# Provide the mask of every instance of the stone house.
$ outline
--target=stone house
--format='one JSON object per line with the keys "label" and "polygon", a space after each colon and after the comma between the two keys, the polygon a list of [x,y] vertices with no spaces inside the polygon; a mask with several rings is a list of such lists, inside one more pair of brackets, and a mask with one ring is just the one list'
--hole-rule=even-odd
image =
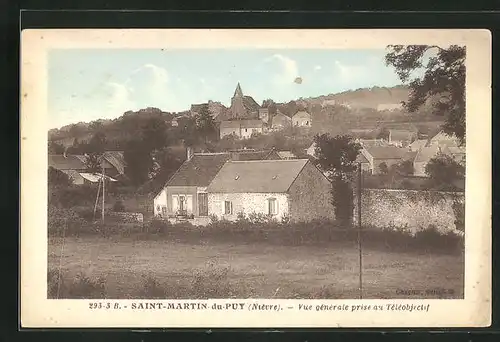
{"label": "stone house", "polygon": [[384,162],[388,169],[393,165],[397,164],[406,158],[408,153],[408,149],[400,148],[393,146],[381,147],[375,146],[377,147],[362,148],[361,152],[368,161],[370,166],[371,174],[381,174],[381,164]]}
{"label": "stone house", "polygon": [[209,184],[219,171],[226,161],[230,159],[230,153],[217,153],[193,154],[188,149],[188,157],[160,191],[154,198],[154,215],[163,218],[170,218],[178,216],[182,216],[205,217],[208,221],[208,199],[206,189]]}
{"label": "stone house", "polygon": [[253,133],[258,133],[262,134],[264,129],[264,123],[260,120],[233,120],[229,121],[222,121],[219,127],[221,140],[224,136],[233,135],[242,139],[246,139],[250,138]]}
{"label": "stone house", "polygon": [[429,144],[430,145],[435,145],[449,147],[457,147],[460,145],[458,139],[445,133],[442,130],[430,139]]}
{"label": "stone house", "polygon": [[413,141],[409,146],[410,150],[413,151],[417,151],[421,149],[422,148],[426,147],[428,142],[426,139],[420,139]]}
{"label": "stone house", "polygon": [[207,188],[209,213],[228,220],[236,220],[240,212],[246,215],[255,214],[270,215],[278,220],[286,217],[293,221],[308,221],[321,218],[334,219],[334,213],[331,201],[331,183],[308,159],[290,160],[229,161],[224,165]]}
{"label": "stone house", "polygon": [[365,172],[370,172],[370,164],[367,158],[361,153],[359,153],[356,158],[356,163],[360,163],[361,165],[361,170]]}
{"label": "stone house", "polygon": [[288,116],[282,113],[278,110],[276,114],[276,115],[273,116],[272,121],[272,129],[275,130],[279,130],[291,127],[292,123],[292,119]]}
{"label": "stone house", "polygon": [[443,148],[436,144],[423,148],[418,151],[413,162],[414,164],[414,175],[421,177],[426,177],[428,176],[425,171],[425,167],[430,160],[435,157],[440,153],[447,153],[447,148],[445,147]]}
{"label": "stone house", "polygon": [[312,122],[311,117],[311,116],[308,112],[304,111],[298,111],[292,118],[292,122],[293,126],[304,127],[311,127]]}
{"label": "stone house", "polygon": [[166,183],[153,200],[154,210],[154,215],[163,218],[174,217],[180,214],[187,216],[192,215],[198,221],[205,219],[208,223],[208,209],[206,188],[226,161],[231,160],[261,160],[265,159],[272,160],[280,158],[275,150],[244,150],[214,153],[194,153],[188,147],[186,160]]}
{"label": "stone house", "polygon": [[[86,157],[83,155],[70,155],[63,154],[59,155],[48,155],[48,167],[51,167],[64,173],[70,178],[73,184],[77,185],[81,185],[89,183],[94,183],[93,179],[95,178],[88,173],[88,168],[86,162]],[[104,172],[106,176],[117,177],[124,174],[125,168],[125,164],[122,151],[108,151],[104,153],[103,165],[104,167]],[[115,179],[108,178],[113,181]]]}

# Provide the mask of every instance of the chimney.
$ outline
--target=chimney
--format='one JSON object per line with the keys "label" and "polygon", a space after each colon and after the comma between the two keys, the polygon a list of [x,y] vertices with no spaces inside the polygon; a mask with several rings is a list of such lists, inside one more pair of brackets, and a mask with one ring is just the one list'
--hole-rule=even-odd
{"label": "chimney", "polygon": [[193,156],[193,151],[192,147],[187,147],[187,160],[191,160]]}

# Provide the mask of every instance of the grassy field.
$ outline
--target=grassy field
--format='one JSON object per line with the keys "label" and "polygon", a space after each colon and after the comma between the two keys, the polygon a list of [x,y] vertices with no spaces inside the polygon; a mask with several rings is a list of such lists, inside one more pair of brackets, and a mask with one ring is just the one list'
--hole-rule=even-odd
{"label": "grassy field", "polygon": [[[144,275],[151,275],[164,290],[165,298],[188,298],[193,296],[192,290],[200,287],[212,287],[207,296],[218,297],[303,298],[340,298],[353,299],[358,297],[358,249],[352,243],[335,246],[279,246],[262,243],[248,244],[215,243],[211,242],[186,243],[154,240],[140,241],[123,237],[66,237],[62,261],[63,279],[70,282],[80,271],[92,277],[104,276],[106,298],[144,298]],[[463,298],[464,257],[459,254],[446,255],[436,254],[401,253],[366,249],[363,253],[363,277],[364,297],[380,299],[397,298]],[[49,269],[57,270],[60,262],[61,239],[52,237],[49,241]],[[446,294],[405,294],[400,291],[425,291],[434,289],[446,290]]]}

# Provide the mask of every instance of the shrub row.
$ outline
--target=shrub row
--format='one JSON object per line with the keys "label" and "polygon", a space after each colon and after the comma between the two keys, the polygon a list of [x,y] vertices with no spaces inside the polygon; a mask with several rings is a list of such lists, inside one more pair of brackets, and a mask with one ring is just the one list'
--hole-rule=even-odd
{"label": "shrub row", "polygon": [[[107,236],[118,235],[142,240],[153,239],[160,239],[191,243],[198,243],[202,241],[246,243],[258,243],[262,242],[279,245],[288,245],[293,246],[311,244],[326,244],[339,246],[343,244],[357,244],[358,230],[354,227],[337,222],[321,221],[314,221],[306,223],[280,222],[263,218],[243,219],[234,222],[225,220],[214,220],[205,227],[197,227],[187,223],[171,224],[167,221],[159,220],[153,220],[142,223],[134,222],[123,223],[119,222],[89,222],[82,218],[77,211],[69,209],[51,208],[49,212],[49,236],[62,236],[63,232],[65,236],[75,236],[94,235]],[[395,251],[405,251],[416,250],[438,252],[455,252],[462,251],[464,246],[464,237],[451,232],[443,235],[434,226],[411,235],[404,230],[392,227],[382,230],[371,227],[362,227],[361,236],[363,246],[367,248],[387,249]]]}

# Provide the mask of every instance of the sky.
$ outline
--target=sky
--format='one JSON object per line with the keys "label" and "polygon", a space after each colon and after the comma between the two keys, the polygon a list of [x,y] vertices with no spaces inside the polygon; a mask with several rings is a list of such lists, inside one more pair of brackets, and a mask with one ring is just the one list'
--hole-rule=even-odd
{"label": "sky", "polygon": [[[190,109],[191,104],[206,102],[210,100],[219,101],[228,107],[236,86],[239,81],[244,94],[251,96],[260,104],[266,99],[272,99],[277,102],[286,102],[303,97],[312,97],[372,86],[390,87],[401,83],[392,68],[385,66],[384,59],[387,50],[327,50],[297,49],[277,50],[259,49],[237,50],[109,49],[57,49],[49,52],[48,101],[49,127],[56,128],[72,123],[93,121],[99,119],[115,119],[130,109],[134,111],[148,107],[155,107],[168,112],[177,112]],[[298,76],[303,80],[300,84],[295,81]]]}

